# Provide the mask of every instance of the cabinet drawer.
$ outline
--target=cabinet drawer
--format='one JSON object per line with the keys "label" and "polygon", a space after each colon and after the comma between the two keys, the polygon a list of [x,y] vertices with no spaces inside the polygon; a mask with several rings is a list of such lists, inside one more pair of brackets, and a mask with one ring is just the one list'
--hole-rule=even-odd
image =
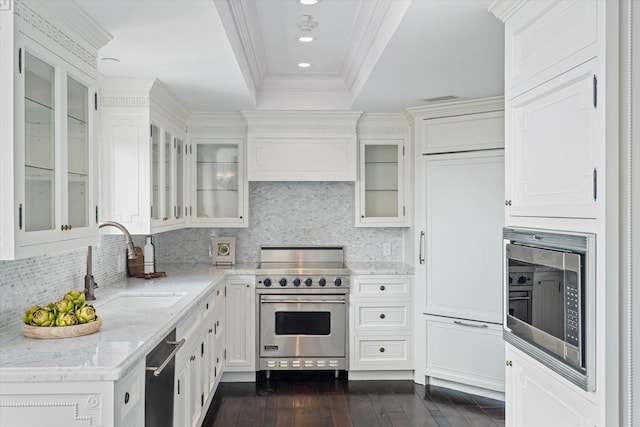
{"label": "cabinet drawer", "polygon": [[421,149],[423,154],[449,153],[463,151],[494,149],[504,148],[504,111],[483,113],[456,117],[451,117],[423,120],[422,125],[422,132],[423,138]]}
{"label": "cabinet drawer", "polygon": [[387,369],[406,369],[411,368],[411,340],[409,336],[380,336],[376,337],[360,336],[354,336],[353,359],[352,368],[356,370],[360,368],[374,369],[378,368]]}
{"label": "cabinet drawer", "polygon": [[430,376],[493,390],[504,391],[504,344],[501,325],[451,318],[428,316],[426,322],[427,342],[427,358],[426,373]]}
{"label": "cabinet drawer", "polygon": [[408,278],[385,278],[380,279],[372,278],[354,278],[352,286],[352,297],[367,297],[386,298],[390,297],[399,298],[411,298],[411,280]]}
{"label": "cabinet drawer", "polygon": [[136,421],[144,418],[145,401],[144,397],[145,389],[145,371],[144,362],[141,362],[127,377],[121,380],[116,383],[114,396],[115,414],[115,424],[121,426],[128,426],[133,425]]}
{"label": "cabinet drawer", "polygon": [[355,321],[355,331],[362,331],[371,330],[376,331],[393,329],[394,330],[410,330],[411,326],[411,310],[409,304],[387,304],[381,303],[371,304],[361,303],[354,305]]}
{"label": "cabinet drawer", "polygon": [[597,56],[597,45],[598,41],[597,26],[598,5],[596,1],[574,1],[570,2],[552,1],[533,1],[523,6],[514,17],[506,22],[505,31],[506,56],[505,81],[507,90],[511,98],[553,78]]}

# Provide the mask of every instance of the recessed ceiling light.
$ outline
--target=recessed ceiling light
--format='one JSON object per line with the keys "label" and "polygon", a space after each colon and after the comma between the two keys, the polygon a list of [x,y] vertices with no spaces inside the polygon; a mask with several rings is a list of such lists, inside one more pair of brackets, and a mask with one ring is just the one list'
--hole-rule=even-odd
{"label": "recessed ceiling light", "polygon": [[305,62],[301,62],[297,64],[299,66],[297,67],[304,68],[308,68],[312,65],[309,63]]}
{"label": "recessed ceiling light", "polygon": [[300,3],[303,5],[312,5],[317,4],[318,0],[300,0]]}
{"label": "recessed ceiling light", "polygon": [[310,42],[314,40],[315,39],[311,36],[310,36],[304,35],[306,36],[302,36],[298,37],[298,40],[301,42]]}

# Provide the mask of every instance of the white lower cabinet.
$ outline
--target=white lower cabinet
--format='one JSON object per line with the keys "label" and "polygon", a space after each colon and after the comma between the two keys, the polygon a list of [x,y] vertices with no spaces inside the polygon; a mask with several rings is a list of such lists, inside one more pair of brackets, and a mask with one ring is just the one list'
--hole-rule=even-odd
{"label": "white lower cabinet", "polygon": [[430,377],[502,392],[504,391],[504,344],[501,325],[453,318],[434,316],[426,316],[426,351],[427,357],[426,374]]}
{"label": "white lower cabinet", "polygon": [[189,316],[178,325],[176,332],[177,340],[186,339],[185,343],[176,356],[176,363],[174,387],[174,427],[193,427],[201,425],[221,377],[223,365],[220,360],[220,356],[224,351],[224,342],[221,338],[223,335],[225,306],[224,302],[224,286],[218,285]]}
{"label": "white lower cabinet", "polygon": [[561,378],[519,350],[507,343],[505,352],[506,358],[506,391],[505,422],[506,426],[523,427],[555,427],[576,426],[587,427],[595,426],[598,419],[596,406],[591,401],[584,397],[584,392],[574,385]]}
{"label": "white lower cabinet", "polygon": [[145,405],[144,400],[145,364],[144,358],[124,377],[116,381],[54,382],[39,382],[3,383],[0,389],[0,422],[1,426],[24,427],[32,426],[53,427],[91,426],[108,427],[132,427],[143,426]]}
{"label": "white lower cabinet", "polygon": [[411,278],[404,276],[353,276],[351,284],[350,307],[350,362],[349,371],[400,371],[413,370]]}
{"label": "white lower cabinet", "polygon": [[255,372],[256,368],[255,359],[256,354],[255,339],[255,275],[246,276],[232,276],[226,280],[226,300],[225,333],[226,351],[225,372]]}

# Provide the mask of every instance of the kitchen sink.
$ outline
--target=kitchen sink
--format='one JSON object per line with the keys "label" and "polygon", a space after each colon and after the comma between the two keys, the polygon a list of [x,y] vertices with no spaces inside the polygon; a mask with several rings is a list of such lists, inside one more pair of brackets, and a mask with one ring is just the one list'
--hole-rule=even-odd
{"label": "kitchen sink", "polygon": [[103,310],[103,309],[116,310],[129,310],[134,309],[138,310],[167,308],[172,306],[182,299],[187,294],[180,292],[169,292],[165,293],[147,293],[125,294],[119,295],[112,299],[107,301],[103,304],[95,304],[96,308]]}

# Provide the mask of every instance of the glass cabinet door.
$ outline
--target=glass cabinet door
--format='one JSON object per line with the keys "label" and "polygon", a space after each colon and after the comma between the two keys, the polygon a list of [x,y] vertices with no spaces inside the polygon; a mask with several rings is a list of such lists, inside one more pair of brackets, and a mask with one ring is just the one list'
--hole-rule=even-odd
{"label": "glass cabinet door", "polygon": [[68,168],[67,172],[68,188],[68,224],[72,227],[85,227],[89,225],[89,155],[88,122],[88,88],[70,77],[67,77],[67,125],[68,145],[67,150]]}
{"label": "glass cabinet door", "polygon": [[399,163],[398,158],[398,145],[368,145],[364,147],[364,169],[365,174],[364,183],[365,199],[364,212],[364,216],[369,218],[380,217],[393,217],[398,215],[398,207],[399,205],[398,194],[399,189],[398,180]]}
{"label": "glass cabinet door", "polygon": [[196,144],[196,175],[195,179],[196,201],[196,215],[197,219],[210,218],[242,218],[240,211],[239,163],[239,144],[221,144]]}
{"label": "glass cabinet door", "polygon": [[55,190],[55,150],[55,103],[57,94],[55,92],[55,68],[46,63],[27,51],[24,58],[25,76],[25,169],[24,173],[25,187],[25,198],[23,212],[25,221],[24,229],[28,232],[54,229],[56,221]]}
{"label": "glass cabinet door", "polygon": [[356,226],[405,226],[406,218],[404,212],[404,165],[403,140],[373,140],[360,140],[360,166],[358,187],[359,191],[358,197],[359,209],[356,218]]}
{"label": "glass cabinet door", "polygon": [[160,168],[160,133],[159,128],[154,125],[151,125],[151,153],[152,157],[151,166],[151,204],[152,202],[151,211],[151,216],[152,220],[160,220]]}
{"label": "glass cabinet door", "polygon": [[164,156],[163,163],[164,167],[163,172],[163,209],[162,216],[164,220],[166,220],[173,217],[173,206],[171,189],[172,181],[172,168],[173,138],[169,132],[164,132],[164,148],[163,152]]}
{"label": "glass cabinet door", "polygon": [[175,183],[176,199],[175,211],[174,215],[176,219],[184,218],[184,164],[185,159],[184,154],[184,143],[180,138],[175,138],[175,147],[176,169]]}

